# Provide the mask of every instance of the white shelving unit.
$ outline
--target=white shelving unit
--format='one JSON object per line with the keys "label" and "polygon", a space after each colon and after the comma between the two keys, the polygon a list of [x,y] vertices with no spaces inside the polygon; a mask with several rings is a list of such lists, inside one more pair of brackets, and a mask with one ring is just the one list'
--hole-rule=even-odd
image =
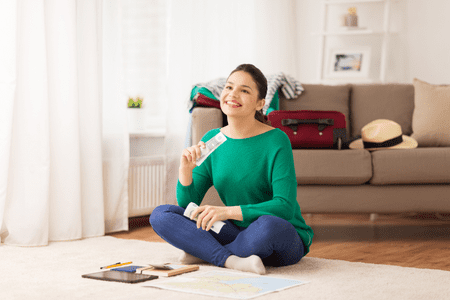
{"label": "white shelving unit", "polygon": [[[321,31],[315,34],[320,36],[319,58],[318,71],[318,82],[324,82],[335,81],[340,82],[344,81],[349,82],[386,82],[386,69],[389,46],[391,4],[391,0],[322,0]],[[379,73],[375,77],[372,72],[365,78],[357,78],[347,77],[340,79],[331,79],[327,78],[328,58],[330,49],[326,42],[331,38],[337,40],[345,48],[348,41],[351,40],[353,46],[368,46],[369,43],[371,47],[378,48],[374,52],[378,53],[378,59],[370,61],[370,65],[379,67]],[[339,16],[335,15],[330,17],[330,11],[335,12],[349,7],[352,6],[357,7],[358,25],[367,22],[367,27],[351,29],[343,26],[338,26],[336,21]],[[358,10],[366,8],[365,19],[360,18]],[[378,37],[378,43],[370,42],[366,42],[374,37]],[[335,21],[333,25],[330,19],[334,17]],[[381,46],[379,41],[381,38]]]}

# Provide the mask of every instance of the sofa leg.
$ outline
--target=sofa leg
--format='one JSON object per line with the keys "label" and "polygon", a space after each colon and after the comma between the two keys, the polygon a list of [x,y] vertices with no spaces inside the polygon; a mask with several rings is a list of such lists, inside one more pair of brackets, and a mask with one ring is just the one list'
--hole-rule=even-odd
{"label": "sofa leg", "polygon": [[370,221],[373,222],[377,220],[379,216],[377,213],[373,213],[371,214],[370,215]]}

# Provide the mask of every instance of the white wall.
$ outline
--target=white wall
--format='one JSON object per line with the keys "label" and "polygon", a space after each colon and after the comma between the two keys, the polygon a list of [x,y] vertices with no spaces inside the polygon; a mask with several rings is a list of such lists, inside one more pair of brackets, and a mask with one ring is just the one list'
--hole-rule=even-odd
{"label": "white wall", "polygon": [[[392,15],[391,24],[398,33],[391,36],[389,51],[390,55],[387,68],[387,81],[411,83],[414,77],[436,84],[450,84],[450,0],[392,0]],[[319,32],[321,28],[321,0],[296,0],[298,43],[298,55],[296,59],[298,63],[298,79],[304,83],[312,83],[317,82],[318,67],[319,37],[311,34],[315,32]]]}
{"label": "white wall", "polygon": [[409,0],[407,7],[407,22],[406,31],[408,66],[408,80],[411,82],[414,77],[436,84],[450,84],[450,1],[446,0]]}
{"label": "white wall", "polygon": [[297,47],[298,51],[298,55],[297,59],[298,63],[298,80],[303,83],[313,83],[316,81],[318,72],[317,66],[319,62],[318,51],[319,53],[319,37],[311,35],[314,32],[318,32],[321,27],[320,19],[321,17],[321,5],[319,0],[297,0],[296,10],[297,12],[297,23],[298,39],[297,37],[298,45]]}

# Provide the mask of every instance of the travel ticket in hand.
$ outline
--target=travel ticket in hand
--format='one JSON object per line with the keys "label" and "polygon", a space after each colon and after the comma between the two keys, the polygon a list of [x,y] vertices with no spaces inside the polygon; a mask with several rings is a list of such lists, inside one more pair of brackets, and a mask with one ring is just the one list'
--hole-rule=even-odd
{"label": "travel ticket in hand", "polygon": [[205,143],[207,147],[203,148],[200,148],[201,152],[201,156],[197,159],[196,164],[198,166],[200,166],[207,157],[224,142],[227,140],[224,134],[220,132],[219,133]]}
{"label": "travel ticket in hand", "polygon": [[[199,206],[192,202],[186,207],[184,214],[185,217],[190,218],[194,210]],[[218,234],[219,234],[220,231],[225,224],[223,221],[217,221],[212,225],[211,230]],[[193,219],[196,221],[198,218]]]}

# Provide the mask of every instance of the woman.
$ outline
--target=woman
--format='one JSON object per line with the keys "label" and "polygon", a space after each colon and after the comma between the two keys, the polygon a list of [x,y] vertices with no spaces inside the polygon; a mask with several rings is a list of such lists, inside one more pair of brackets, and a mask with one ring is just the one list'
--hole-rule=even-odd
{"label": "woman", "polygon": [[[262,113],[267,89],[267,80],[259,69],[249,63],[237,67],[230,75],[220,98],[221,109],[228,119],[228,125],[222,128],[209,131],[198,144],[184,150],[181,157],[177,190],[177,199],[179,206],[171,205],[163,205],[156,208],[151,215],[150,222],[156,233],[171,244],[185,252],[180,259],[182,263],[197,263],[203,260],[218,266],[265,275],[265,265],[276,266],[284,266],[297,263],[309,250],[314,231],[304,222],[296,196],[297,185],[291,146],[288,138],[281,130],[271,127]],[[205,194],[213,184],[225,206],[199,206],[193,213],[190,220],[183,216],[184,210],[191,201],[200,205]],[[198,168],[196,163],[206,142],[221,131],[227,138]],[[226,223],[218,234],[210,230],[215,221],[222,221]]]}

